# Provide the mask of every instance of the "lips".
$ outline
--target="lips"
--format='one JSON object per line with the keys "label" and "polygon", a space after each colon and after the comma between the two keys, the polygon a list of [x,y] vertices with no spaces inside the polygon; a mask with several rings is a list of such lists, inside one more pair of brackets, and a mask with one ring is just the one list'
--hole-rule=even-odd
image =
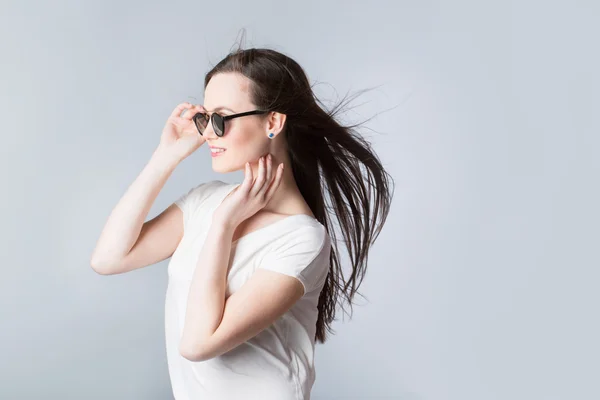
{"label": "lips", "polygon": [[211,147],[211,151],[210,152],[212,157],[216,157],[221,155],[225,153],[226,151],[226,149],[218,150],[216,150],[220,148],[215,147]]}

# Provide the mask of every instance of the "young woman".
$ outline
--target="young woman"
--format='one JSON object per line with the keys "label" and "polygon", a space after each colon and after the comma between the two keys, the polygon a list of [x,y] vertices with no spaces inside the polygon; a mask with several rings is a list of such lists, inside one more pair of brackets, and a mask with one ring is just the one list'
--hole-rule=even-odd
{"label": "young woman", "polygon": [[[389,177],[368,144],[353,129],[335,121],[335,111],[327,112],[321,108],[300,65],[286,55],[269,49],[235,49],[205,76],[204,106],[182,103],[173,110],[163,130],[159,144],[148,164],[123,196],[108,219],[91,259],[92,268],[100,274],[119,274],[162,261],[169,257],[165,321],[168,366],[174,395],[177,400],[214,399],[308,400],[315,379],[314,352],[316,342],[325,343],[341,295],[351,304],[365,274],[368,250],[378,235],[387,216],[391,200]],[[243,182],[230,184],[215,180],[196,185],[155,218],[144,222],[155,198],[176,166],[206,142],[211,149],[213,170],[222,173],[243,170]],[[342,271],[332,222],[337,222],[350,256],[350,277],[346,277]],[[326,192],[332,205],[326,206]]]}

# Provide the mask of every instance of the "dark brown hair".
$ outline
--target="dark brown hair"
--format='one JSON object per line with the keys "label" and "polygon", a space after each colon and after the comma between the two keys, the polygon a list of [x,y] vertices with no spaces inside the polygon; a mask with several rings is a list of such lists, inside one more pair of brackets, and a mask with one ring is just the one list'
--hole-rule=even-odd
{"label": "dark brown hair", "polygon": [[[357,133],[356,129],[360,124],[344,126],[335,118],[344,103],[345,98],[328,112],[315,94],[301,65],[279,51],[263,48],[242,49],[241,43],[208,72],[204,80],[205,89],[214,74],[236,72],[251,80],[250,99],[260,109],[286,114],[286,121],[282,132],[286,137],[293,175],[301,193],[318,221],[324,225],[332,240],[329,271],[318,304],[318,316],[315,340],[324,343],[326,339],[326,330],[336,333],[331,327],[340,295],[344,296],[352,310],[352,300],[364,277],[369,249],[379,234],[388,214],[392,196],[389,181],[393,181],[384,168],[368,142]],[[338,222],[346,244],[352,267],[350,277],[345,277],[338,257],[339,253],[332,220]],[[329,194],[331,206],[327,206],[325,193]],[[333,216],[329,216],[328,209],[333,210]]]}

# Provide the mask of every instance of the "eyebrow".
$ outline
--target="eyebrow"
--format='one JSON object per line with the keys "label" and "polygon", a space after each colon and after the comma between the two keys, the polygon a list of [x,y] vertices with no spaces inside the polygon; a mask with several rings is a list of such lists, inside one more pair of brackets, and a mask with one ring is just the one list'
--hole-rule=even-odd
{"label": "eyebrow", "polygon": [[216,107],[213,111],[214,113],[214,111],[225,110],[233,113],[236,112],[224,106],[218,106],[220,107]]}

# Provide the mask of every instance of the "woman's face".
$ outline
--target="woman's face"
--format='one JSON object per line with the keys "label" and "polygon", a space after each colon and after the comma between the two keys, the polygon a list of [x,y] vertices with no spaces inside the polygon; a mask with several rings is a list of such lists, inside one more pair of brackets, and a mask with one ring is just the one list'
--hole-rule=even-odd
{"label": "woman's face", "polygon": [[[272,139],[268,139],[269,128],[274,126],[269,122],[272,113],[244,116],[225,121],[225,128],[223,137],[217,136],[213,129],[212,122],[208,124],[203,134],[206,139],[206,145],[223,148],[226,150],[215,156],[211,153],[213,170],[222,173],[231,172],[237,170],[243,170],[246,162],[256,163],[260,157],[267,154],[270,150]],[[205,89],[203,109],[210,115],[215,111],[224,116],[255,110],[257,107],[251,103],[249,94],[250,80],[241,74],[235,73],[221,73],[213,76]]]}

